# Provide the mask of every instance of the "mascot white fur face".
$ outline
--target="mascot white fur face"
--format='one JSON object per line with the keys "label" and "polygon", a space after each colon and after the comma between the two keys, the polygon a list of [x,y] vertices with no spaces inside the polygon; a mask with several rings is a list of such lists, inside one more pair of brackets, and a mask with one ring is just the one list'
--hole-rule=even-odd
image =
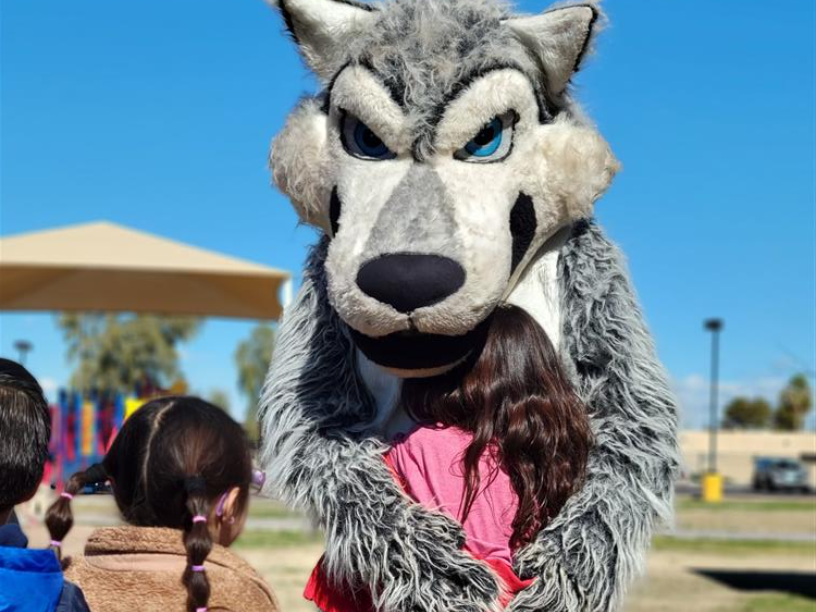
{"label": "mascot white fur face", "polygon": [[406,1],[373,11],[371,6],[324,0],[280,0],[280,7],[305,59],[327,86],[322,97],[302,102],[274,143],[271,159],[275,182],[291,199],[301,219],[332,236],[326,263],[329,300],[351,331],[356,345],[370,360],[403,377],[436,374],[458,364],[476,344],[486,318],[501,301],[509,298],[525,269],[557,232],[577,219],[591,216],[592,206],[610,182],[618,166],[603,139],[573,113],[558,113],[568,82],[586,52],[598,12],[592,5],[569,6],[532,17],[506,18],[503,5],[482,0]]}

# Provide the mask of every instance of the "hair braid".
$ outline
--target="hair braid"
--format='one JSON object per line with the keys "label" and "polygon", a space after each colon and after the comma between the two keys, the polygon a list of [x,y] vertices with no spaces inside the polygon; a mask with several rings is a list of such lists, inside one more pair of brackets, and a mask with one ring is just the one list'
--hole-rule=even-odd
{"label": "hair braid", "polygon": [[49,508],[46,514],[45,521],[51,540],[51,547],[59,559],[61,559],[61,545],[63,540],[72,527],[74,522],[71,501],[73,497],[81,492],[86,485],[104,482],[108,477],[102,464],[94,464],[86,470],[73,474],[66,483],[63,491],[58,498]]}
{"label": "hair braid", "polygon": [[[211,588],[218,588],[202,570],[214,544],[208,528],[210,509],[219,495],[238,487],[238,510],[243,511],[252,479],[252,464],[249,446],[241,426],[220,409],[199,399],[190,397],[167,397],[150,401],[130,416],[116,436],[103,461],[100,479],[91,470],[74,475],[65,488],[68,496],[80,492],[86,484],[110,479],[116,505],[127,523],[135,527],[159,527],[177,530],[182,535],[187,559],[185,568],[177,583],[187,594],[186,611],[204,612],[211,595]],[[55,542],[69,530],[72,522],[68,498],[61,498],[51,509],[50,531]]]}
{"label": "hair braid", "polygon": [[185,480],[185,488],[187,492],[187,499],[186,506],[190,516],[184,530],[184,542],[187,555],[187,565],[183,574],[182,581],[187,590],[187,612],[202,612],[206,610],[210,594],[210,583],[203,568],[206,559],[212,548],[213,544],[208,525],[209,507],[204,479],[200,477],[193,477]]}

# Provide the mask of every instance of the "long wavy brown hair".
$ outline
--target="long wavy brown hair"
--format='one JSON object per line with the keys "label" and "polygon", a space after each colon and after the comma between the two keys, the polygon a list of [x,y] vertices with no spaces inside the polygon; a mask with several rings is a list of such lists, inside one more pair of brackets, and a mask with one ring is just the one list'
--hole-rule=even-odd
{"label": "long wavy brown hair", "polygon": [[462,504],[462,522],[466,518],[479,492],[482,479],[489,481],[491,476],[479,472],[480,459],[485,452],[493,453],[498,464],[508,475],[519,500],[518,509],[512,524],[513,532],[510,545],[515,549],[531,541],[535,534],[555,517],[572,493],[580,487],[584,478],[592,436],[587,413],[564,372],[552,344],[543,329],[523,309],[513,306],[503,306],[496,309],[489,324],[481,351],[467,363],[448,374],[429,379],[408,379],[403,385],[401,399],[403,406],[411,416],[422,423],[456,427],[471,433],[473,437],[461,460],[466,481]]}

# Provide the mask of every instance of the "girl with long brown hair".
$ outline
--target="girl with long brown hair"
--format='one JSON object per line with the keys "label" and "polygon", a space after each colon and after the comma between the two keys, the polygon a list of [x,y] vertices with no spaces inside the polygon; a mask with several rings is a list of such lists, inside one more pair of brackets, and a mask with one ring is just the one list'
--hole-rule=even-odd
{"label": "girl with long brown hair", "polygon": [[[481,350],[449,374],[429,379],[404,380],[401,396],[402,407],[417,423],[415,428],[395,441],[386,459],[408,495],[417,502],[452,516],[462,524],[467,538],[465,549],[494,568],[504,587],[503,604],[508,603],[514,594],[529,584],[514,574],[512,567],[514,553],[548,525],[583,481],[592,439],[588,416],[561,366],[557,354],[544,330],[521,308],[509,305],[499,307],[491,316]],[[367,596],[336,588],[329,583],[321,568],[316,569],[305,594],[325,612],[343,612],[373,608]]]}
{"label": "girl with long brown hair", "polygon": [[65,575],[82,587],[91,609],[112,612],[140,610],[206,612],[207,608],[240,612],[273,612],[278,609],[271,590],[251,567],[227,549],[242,531],[246,517],[253,472],[249,445],[243,429],[222,410],[202,400],[190,397],[169,397],[151,401],[135,412],[124,424],[102,462],[72,476],[58,500],[48,510],[46,521],[54,550],[59,556],[61,544],[74,523],[70,501],[87,486],[110,482],[115,501],[127,526],[96,529],[88,540],[84,556],[66,560]]}

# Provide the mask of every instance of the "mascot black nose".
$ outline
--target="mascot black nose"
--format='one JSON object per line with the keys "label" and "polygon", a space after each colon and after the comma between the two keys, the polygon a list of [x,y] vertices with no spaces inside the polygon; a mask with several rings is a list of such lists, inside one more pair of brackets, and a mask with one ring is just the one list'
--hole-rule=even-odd
{"label": "mascot black nose", "polygon": [[390,305],[400,312],[407,313],[439,302],[456,292],[465,283],[465,272],[461,265],[449,258],[436,255],[401,253],[380,256],[365,263],[359,270],[356,281],[363,292],[379,301]]}

